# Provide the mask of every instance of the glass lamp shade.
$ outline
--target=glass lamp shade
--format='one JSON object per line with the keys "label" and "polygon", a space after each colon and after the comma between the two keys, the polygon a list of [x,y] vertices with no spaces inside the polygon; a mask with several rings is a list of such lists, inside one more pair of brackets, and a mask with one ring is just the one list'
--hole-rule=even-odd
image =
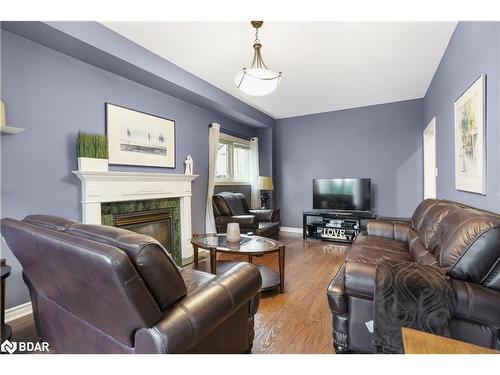
{"label": "glass lamp shade", "polygon": [[235,78],[235,83],[240,90],[249,95],[254,96],[261,96],[269,94],[275,90],[283,79],[281,74],[269,69],[259,68],[249,68],[238,72]]}

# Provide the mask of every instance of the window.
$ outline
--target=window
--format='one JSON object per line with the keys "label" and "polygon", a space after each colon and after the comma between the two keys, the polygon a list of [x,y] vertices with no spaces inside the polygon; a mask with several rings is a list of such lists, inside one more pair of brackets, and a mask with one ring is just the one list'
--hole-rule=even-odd
{"label": "window", "polygon": [[249,141],[224,134],[221,133],[219,143],[216,176],[216,182],[221,183],[249,183]]}

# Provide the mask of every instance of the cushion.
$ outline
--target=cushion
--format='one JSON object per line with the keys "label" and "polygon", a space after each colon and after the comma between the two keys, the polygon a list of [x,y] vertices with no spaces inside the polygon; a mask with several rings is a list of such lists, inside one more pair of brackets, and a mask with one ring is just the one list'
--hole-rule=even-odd
{"label": "cushion", "polygon": [[187,292],[186,286],[177,266],[171,256],[158,241],[151,237],[120,228],[98,225],[74,224],[68,228],[67,232],[75,236],[86,238],[117,247],[125,252],[143,279],[148,289],[162,310],[166,309],[185,296]]}
{"label": "cushion", "polygon": [[419,236],[425,248],[428,248],[430,242],[435,234],[438,227],[441,222],[449,213],[460,209],[460,206],[444,201],[442,202],[437,202],[428,209],[423,219],[420,224],[418,231]]}
{"label": "cushion", "polygon": [[437,203],[439,202],[438,200],[434,199],[426,199],[420,203],[415,210],[412,216],[410,224],[412,228],[418,231],[423,220],[424,220],[427,213],[429,209]]}
{"label": "cushion", "polygon": [[412,229],[406,221],[400,220],[368,220],[367,227],[367,234],[370,236],[374,236],[383,237],[400,241],[406,242],[409,233]]}
{"label": "cushion", "polygon": [[242,194],[233,193],[229,192],[221,192],[214,196],[214,200],[216,204],[218,210],[221,215],[226,216],[244,215],[246,213],[245,208],[242,201],[244,198]]}
{"label": "cushion", "polygon": [[408,247],[406,243],[401,241],[390,239],[383,237],[373,236],[361,234],[356,237],[355,243],[354,241],[353,245],[353,249],[357,248],[362,247],[366,249],[366,251],[377,250],[387,251],[394,252],[400,252],[404,253],[408,255]]}
{"label": "cushion", "polygon": [[487,280],[500,258],[500,216],[495,214],[471,208],[462,208],[462,209],[451,212],[442,220],[429,246],[429,251],[433,252],[441,267],[447,268],[451,276],[462,280],[481,283]]}
{"label": "cushion", "polygon": [[416,262],[423,265],[427,265],[438,266],[438,262],[434,255],[427,250],[423,244],[419,237],[415,237],[409,244],[410,252]]}
{"label": "cushion", "polygon": [[59,231],[66,231],[69,226],[77,222],[56,216],[36,214],[37,215],[29,215],[25,217],[23,221],[27,223],[43,227],[49,229]]}
{"label": "cushion", "polygon": [[181,271],[182,276],[185,284],[187,288],[187,294],[190,294],[199,287],[212,279],[215,275],[205,272],[199,271],[194,269],[190,269],[186,268]]}
{"label": "cushion", "polygon": [[375,270],[378,259],[382,259],[391,262],[413,261],[413,258],[407,249],[405,243],[380,237],[359,235],[353,245],[347,256],[345,267],[345,288],[348,294],[361,298],[368,299],[372,299],[374,291]]}

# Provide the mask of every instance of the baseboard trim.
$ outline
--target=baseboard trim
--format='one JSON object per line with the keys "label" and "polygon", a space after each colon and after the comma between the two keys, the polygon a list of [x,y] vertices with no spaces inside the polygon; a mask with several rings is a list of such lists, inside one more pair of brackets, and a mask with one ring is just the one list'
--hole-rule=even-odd
{"label": "baseboard trim", "polygon": [[31,302],[29,302],[16,306],[10,308],[5,311],[5,321],[8,322],[18,319],[31,314],[33,313]]}
{"label": "baseboard trim", "polygon": [[303,233],[303,229],[302,228],[290,227],[284,227],[282,226],[280,230],[282,232],[294,233],[298,233],[302,234]]}

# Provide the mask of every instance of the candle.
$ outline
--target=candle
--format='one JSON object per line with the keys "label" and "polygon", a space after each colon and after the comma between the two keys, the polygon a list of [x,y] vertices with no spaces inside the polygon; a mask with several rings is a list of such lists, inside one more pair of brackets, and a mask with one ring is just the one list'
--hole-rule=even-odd
{"label": "candle", "polygon": [[239,242],[240,240],[240,230],[239,223],[228,223],[227,228],[227,241],[230,242]]}

